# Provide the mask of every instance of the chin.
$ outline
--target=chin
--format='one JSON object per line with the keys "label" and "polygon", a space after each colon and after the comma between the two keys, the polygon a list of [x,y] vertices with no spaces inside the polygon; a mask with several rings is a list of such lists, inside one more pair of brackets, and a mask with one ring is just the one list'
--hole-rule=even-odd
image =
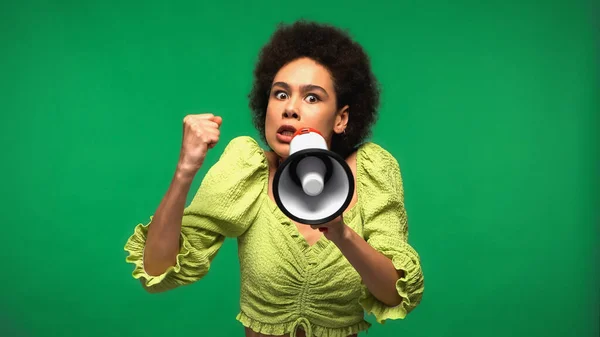
{"label": "chin", "polygon": [[276,140],[272,141],[269,141],[269,146],[272,151],[279,157],[283,160],[285,160],[289,155],[289,148],[290,148],[289,144],[279,142]]}
{"label": "chin", "polygon": [[276,139],[277,138],[271,137],[273,138],[267,138],[266,140],[268,145],[270,149],[279,155],[283,152],[289,152],[289,144],[287,144],[283,143]]}
{"label": "chin", "polygon": [[284,160],[289,156],[289,144],[276,144],[278,145],[273,148],[272,146],[273,151],[280,157]]}

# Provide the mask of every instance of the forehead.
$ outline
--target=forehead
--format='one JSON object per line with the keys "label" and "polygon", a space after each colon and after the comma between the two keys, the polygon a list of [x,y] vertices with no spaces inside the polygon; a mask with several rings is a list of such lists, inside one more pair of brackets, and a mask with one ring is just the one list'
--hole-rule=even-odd
{"label": "forehead", "polygon": [[333,84],[330,72],[324,67],[311,59],[305,58],[300,58],[302,59],[295,60],[287,64],[280,69],[272,82],[287,82],[291,87],[302,85],[310,84],[324,87],[325,89],[332,88]]}

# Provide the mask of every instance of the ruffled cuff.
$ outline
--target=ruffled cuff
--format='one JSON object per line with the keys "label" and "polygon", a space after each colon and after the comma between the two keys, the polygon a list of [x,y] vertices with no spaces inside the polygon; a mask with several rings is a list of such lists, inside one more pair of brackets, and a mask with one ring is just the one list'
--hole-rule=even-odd
{"label": "ruffled cuff", "polygon": [[364,308],[367,314],[373,314],[378,323],[383,324],[389,319],[404,319],[408,313],[414,309],[418,305],[421,300],[423,291],[423,281],[422,274],[419,262],[412,259],[406,255],[396,254],[392,256],[387,256],[391,259],[396,271],[403,271],[403,277],[398,279],[396,283],[396,289],[402,300],[398,306],[391,307],[380,301],[370,293],[367,287],[363,283],[359,301],[360,305]]}
{"label": "ruffled cuff", "polygon": [[188,283],[191,275],[186,275],[185,269],[193,269],[195,275],[205,275],[208,271],[210,261],[205,257],[194,256],[192,261],[191,253],[193,252],[191,245],[185,236],[181,235],[180,240],[180,250],[176,258],[176,264],[167,268],[162,274],[154,276],[147,273],[144,267],[144,254],[148,230],[152,217],[150,217],[150,222],[146,224],[138,224],[135,228],[134,232],[127,242],[124,248],[129,254],[126,258],[126,262],[134,264],[134,268],[132,275],[135,279],[139,279],[146,290],[150,292],[159,292],[174,288],[177,286]]}

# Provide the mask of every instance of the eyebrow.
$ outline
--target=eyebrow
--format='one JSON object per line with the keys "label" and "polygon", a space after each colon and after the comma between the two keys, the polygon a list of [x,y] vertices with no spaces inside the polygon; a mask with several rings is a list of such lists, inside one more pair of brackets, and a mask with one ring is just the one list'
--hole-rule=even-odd
{"label": "eyebrow", "polygon": [[[321,91],[325,96],[329,97],[327,91],[323,88],[317,85],[309,84],[305,84],[307,85],[301,85],[300,87],[301,91],[305,92],[310,91]],[[291,87],[287,83],[283,82],[276,82],[270,87],[272,88],[276,86],[280,86],[281,87],[288,91],[291,91]]]}

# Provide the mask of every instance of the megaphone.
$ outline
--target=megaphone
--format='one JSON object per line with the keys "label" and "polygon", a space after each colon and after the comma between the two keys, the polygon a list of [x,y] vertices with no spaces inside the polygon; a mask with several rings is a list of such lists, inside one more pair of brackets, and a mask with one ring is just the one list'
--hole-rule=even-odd
{"label": "megaphone", "polygon": [[290,143],[289,157],[279,166],[274,177],[272,191],[276,204],[283,213],[291,219],[299,223],[309,225],[319,225],[330,221],[341,215],[351,202],[354,192],[354,178],[350,168],[344,159],[336,153],[329,150],[325,140],[320,132],[312,128],[302,128],[295,132]]}

